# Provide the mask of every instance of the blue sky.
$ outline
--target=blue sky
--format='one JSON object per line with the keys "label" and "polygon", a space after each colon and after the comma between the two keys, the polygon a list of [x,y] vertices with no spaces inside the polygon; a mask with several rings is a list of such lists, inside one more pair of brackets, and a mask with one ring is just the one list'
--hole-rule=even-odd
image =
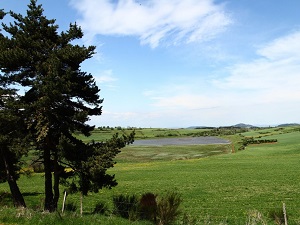
{"label": "blue sky", "polygon": [[[39,0],[38,3],[43,5],[45,14],[50,19],[55,18],[61,30],[66,30],[71,22],[77,22],[82,28],[85,34],[80,44],[97,46],[97,54],[82,64],[82,69],[93,74],[101,90],[100,94],[104,99],[102,116],[92,117],[89,123],[99,126],[172,127],[186,127],[195,125],[208,126],[219,126],[246,123],[256,125],[273,125],[284,123],[300,122],[300,18],[299,13],[300,1],[296,0],[214,0],[44,0]],[[29,1],[21,0],[1,0],[1,8],[24,14]]]}

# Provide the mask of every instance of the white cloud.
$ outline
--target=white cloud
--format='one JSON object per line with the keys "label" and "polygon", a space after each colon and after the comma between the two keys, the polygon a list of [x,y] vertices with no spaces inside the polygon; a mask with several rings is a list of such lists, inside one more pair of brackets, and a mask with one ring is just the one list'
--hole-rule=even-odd
{"label": "white cloud", "polygon": [[176,44],[182,42],[192,42],[210,39],[228,27],[232,22],[230,16],[225,12],[224,5],[215,4],[213,0],[150,0],[146,1],[124,0],[115,1],[105,0],[71,0],[71,5],[81,14],[82,19],[78,21],[89,38],[93,38],[96,34],[107,35],[127,35],[139,37],[142,44],[148,44],[155,49],[161,42],[168,40],[168,44]]}
{"label": "white cloud", "polygon": [[117,78],[113,77],[113,73],[112,70],[106,70],[102,72],[101,71],[100,75],[96,76],[96,81],[99,83],[104,83],[113,82],[117,80]]}
{"label": "white cloud", "polygon": [[270,60],[278,60],[283,59],[294,58],[299,60],[300,58],[300,32],[296,32],[291,34],[284,37],[279,38],[269,43],[265,46],[261,48],[257,51],[258,54],[265,57]]}
{"label": "white cloud", "polygon": [[[298,36],[300,41],[300,32],[296,32],[282,37],[268,43],[257,50],[257,58],[247,63],[239,64],[235,64],[230,67],[224,69],[225,76],[221,78],[208,81],[203,79],[195,80],[187,76],[186,82],[181,81],[180,85],[175,83],[171,84],[167,83],[163,85],[155,90],[148,90],[144,95],[153,101],[153,106],[160,110],[170,110],[172,115],[177,115],[180,122],[185,118],[190,121],[205,121],[209,124],[213,124],[213,119],[217,124],[225,118],[230,118],[227,125],[239,122],[244,122],[264,124],[274,124],[289,121],[299,121],[298,116],[300,109],[299,105],[300,101],[300,44],[295,42]],[[208,87],[200,86],[201,82],[208,85]]]}
{"label": "white cloud", "polygon": [[274,97],[283,98],[279,96],[289,96],[300,100],[300,95],[295,93],[299,93],[300,77],[300,32],[295,32],[270,42],[257,50],[258,58],[248,63],[234,65],[228,69],[229,76],[224,79],[214,81],[214,83],[217,87],[226,89],[245,90],[260,92],[262,92],[267,95],[273,95]]}
{"label": "white cloud", "polygon": [[95,72],[96,75],[94,76],[95,78],[96,83],[100,88],[101,89],[105,88],[107,90],[111,90],[115,91],[117,87],[116,83],[118,80],[119,79],[115,76],[114,75],[112,70],[104,70],[100,72]]}

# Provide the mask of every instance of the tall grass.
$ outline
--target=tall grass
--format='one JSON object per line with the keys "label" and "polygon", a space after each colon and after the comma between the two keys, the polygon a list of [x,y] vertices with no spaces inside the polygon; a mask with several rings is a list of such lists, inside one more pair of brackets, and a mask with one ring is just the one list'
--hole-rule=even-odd
{"label": "tall grass", "polygon": [[[61,216],[58,212],[54,213],[47,213],[39,212],[29,209],[20,209],[16,210],[12,208],[0,208],[0,222],[4,224],[33,225],[52,225],[56,224],[63,225],[93,225],[97,224],[104,225],[132,225],[132,222],[113,215],[109,216],[105,216],[97,214],[86,214],[82,216],[78,213],[65,213]],[[144,225],[152,225],[146,221],[139,221],[138,225],[139,224]]]}

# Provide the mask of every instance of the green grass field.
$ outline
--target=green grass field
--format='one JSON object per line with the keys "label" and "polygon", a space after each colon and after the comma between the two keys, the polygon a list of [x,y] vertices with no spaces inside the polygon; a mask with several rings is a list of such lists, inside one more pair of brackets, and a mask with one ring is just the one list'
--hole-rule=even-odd
{"label": "green grass field", "polygon": [[[183,212],[196,219],[195,224],[247,224],[248,219],[256,210],[262,214],[262,218],[269,224],[276,224],[268,217],[269,213],[282,208],[282,204],[285,203],[290,224],[300,224],[300,133],[298,128],[269,128],[262,130],[257,130],[228,137],[236,143],[244,136],[248,136],[277,139],[278,143],[254,145],[247,146],[245,150],[231,153],[232,146],[228,145],[192,146],[180,146],[146,147],[130,146],[125,148],[117,157],[117,165],[109,172],[115,174],[119,185],[111,190],[101,190],[98,194],[92,193],[84,199],[84,212],[87,214],[92,211],[95,204],[100,201],[105,202],[111,207],[112,203],[112,196],[119,194],[135,194],[140,195],[146,192],[162,194],[173,189],[181,194],[183,201],[181,208]],[[112,216],[106,217],[102,216],[86,215],[82,217],[72,215],[77,222],[67,223],[56,215],[43,215],[42,217],[18,216],[16,212],[9,208],[2,207],[0,214],[0,223],[10,222],[16,224],[74,224],[132,224],[132,223]],[[19,181],[20,187],[24,195],[29,208],[38,208],[42,206],[43,192],[43,179],[42,174],[35,174],[30,177],[23,176]],[[79,204],[79,195],[69,195],[68,201]],[[0,184],[0,194],[8,191],[8,184]],[[152,137],[156,135],[153,131],[145,135],[146,131],[141,130],[145,136]],[[2,196],[0,204],[4,205],[8,200]],[[148,224],[140,221],[133,224]],[[178,135],[184,135],[177,131]],[[179,219],[178,224],[182,224]]]}

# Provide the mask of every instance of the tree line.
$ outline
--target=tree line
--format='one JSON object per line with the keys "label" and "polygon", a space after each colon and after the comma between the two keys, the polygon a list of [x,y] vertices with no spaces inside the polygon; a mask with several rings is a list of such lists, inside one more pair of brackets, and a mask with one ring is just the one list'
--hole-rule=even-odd
{"label": "tree line", "polygon": [[28,153],[29,149],[34,150],[38,156],[38,161],[44,165],[44,180],[45,194],[44,209],[52,212],[56,210],[60,194],[59,185],[62,180],[74,190],[79,191],[84,195],[91,191],[97,191],[104,187],[113,188],[117,183],[114,176],[106,173],[107,169],[112,167],[115,163],[114,158],[124,146],[133,142],[134,138],[134,131],[129,135],[114,135],[111,139],[104,142],[97,142],[85,143],[74,136],[74,132],[78,132],[88,136],[95,127],[87,124],[90,116],[101,116],[103,99],[99,95],[100,90],[91,74],[83,71],[80,66],[82,62],[92,57],[95,53],[95,46],[88,46],[73,44],[75,40],[81,39],[84,35],[81,29],[76,23],[70,25],[68,30],[59,32],[54,19],[49,19],[44,16],[42,5],[38,5],[36,0],[30,0],[26,14],[22,15],[12,11],[6,12],[0,10],[0,18],[9,17],[14,21],[8,24],[2,23],[0,29],[0,152],[0,182],[8,182],[14,205],[27,207],[16,180],[20,177],[21,158]]}

